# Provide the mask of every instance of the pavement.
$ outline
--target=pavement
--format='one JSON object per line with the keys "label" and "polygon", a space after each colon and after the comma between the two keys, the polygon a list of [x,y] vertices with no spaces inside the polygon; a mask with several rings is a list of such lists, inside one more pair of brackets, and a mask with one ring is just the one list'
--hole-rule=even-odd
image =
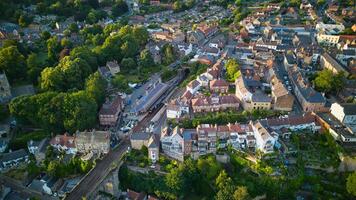
{"label": "pavement", "polygon": [[86,197],[86,196],[91,194],[100,184],[106,177],[110,172],[114,163],[120,160],[123,154],[125,153],[129,146],[129,141],[127,137],[126,139],[122,141],[123,142],[119,144],[119,147],[109,152],[101,161],[97,162],[95,167],[88,173],[68,195],[63,199],[68,200],[77,200],[82,198],[80,197]]}

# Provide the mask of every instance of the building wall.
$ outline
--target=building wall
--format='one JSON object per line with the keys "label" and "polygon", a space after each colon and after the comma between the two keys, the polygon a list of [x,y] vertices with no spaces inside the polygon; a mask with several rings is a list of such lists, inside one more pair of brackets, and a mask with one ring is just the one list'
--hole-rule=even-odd
{"label": "building wall", "polygon": [[330,109],[332,115],[341,122],[343,122],[345,117],[344,109],[341,105],[337,103],[333,103]]}
{"label": "building wall", "polygon": [[293,108],[294,101],[294,97],[293,96],[288,94],[289,95],[280,96],[282,97],[275,98],[274,108],[275,110],[286,111],[291,111]]}
{"label": "building wall", "polygon": [[323,43],[327,45],[333,46],[337,45],[337,44],[339,40],[339,36],[337,35],[329,35],[323,34],[319,34],[318,33],[317,38],[318,43]]}
{"label": "building wall", "polygon": [[131,147],[134,149],[140,150],[142,147],[143,146],[147,146],[148,144],[148,140],[130,140],[131,144]]}

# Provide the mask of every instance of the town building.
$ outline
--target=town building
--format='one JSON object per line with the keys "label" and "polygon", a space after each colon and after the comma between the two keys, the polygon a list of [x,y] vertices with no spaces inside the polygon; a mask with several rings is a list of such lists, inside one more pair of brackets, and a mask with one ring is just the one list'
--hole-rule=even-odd
{"label": "town building", "polygon": [[25,149],[20,149],[15,151],[3,154],[1,158],[0,159],[0,170],[2,170],[7,169],[12,167],[17,166],[21,163],[26,162],[28,162],[29,157],[28,154]]}
{"label": "town building", "polygon": [[166,110],[167,118],[170,119],[177,119],[182,117],[183,115],[188,114],[189,114],[190,110],[190,103],[181,98],[182,99],[177,99],[173,100],[166,104]]}
{"label": "town building", "polygon": [[124,106],[123,100],[122,100],[121,96],[117,96],[111,101],[107,100],[102,106],[99,112],[99,119],[100,125],[105,126],[115,126],[118,120],[120,113],[122,110]]}
{"label": "town building", "polygon": [[108,61],[106,64],[106,66],[109,70],[112,76],[114,76],[118,73],[120,72],[120,67],[117,61],[115,60],[113,61]]}
{"label": "town building", "polygon": [[352,131],[356,133],[356,104],[349,103],[341,104],[337,103],[333,103],[331,106],[330,110],[331,114],[345,126],[350,128]]}
{"label": "town building", "polygon": [[39,141],[35,141],[31,140],[28,142],[27,143],[28,151],[35,156],[37,162],[40,162],[45,159],[45,155],[47,148],[49,144],[49,139],[47,138],[44,139]]}
{"label": "town building", "polygon": [[170,87],[166,84],[161,82],[161,80],[159,80],[154,83],[150,85],[145,88],[146,93],[145,94],[133,108],[131,111],[133,113],[137,113],[135,114],[147,112],[168,89]]}
{"label": "town building", "polygon": [[159,138],[155,135],[144,132],[142,133],[135,133],[131,134],[130,140],[131,146],[132,149],[141,150],[143,146],[147,147],[148,149],[148,155],[149,159],[153,162],[156,162],[159,158],[159,151],[160,147],[159,142]]}
{"label": "town building", "polygon": [[270,153],[274,151],[274,147],[278,139],[278,135],[276,132],[269,130],[269,128],[264,126],[261,122],[257,121],[259,122],[254,123],[252,127],[253,128],[254,136],[256,139],[256,150],[259,150],[264,153]]}
{"label": "town building", "polygon": [[98,154],[107,154],[110,150],[110,133],[107,131],[99,131],[94,130],[90,131],[85,131],[81,132],[77,131],[75,137],[75,146],[78,152],[81,153],[90,153],[90,152]]}
{"label": "town building", "polygon": [[67,154],[74,154],[74,156],[77,152],[76,146],[75,143],[75,137],[71,136],[66,133],[62,135],[57,135],[51,139],[50,144],[53,147],[58,151],[63,151]]}
{"label": "town building", "polygon": [[229,85],[225,80],[221,79],[216,79],[211,81],[210,80],[209,87],[211,92],[218,93],[228,93]]}
{"label": "town building", "polygon": [[217,142],[216,127],[212,126],[214,125],[204,124],[200,124],[202,125],[198,125],[196,129],[197,137],[197,144],[198,148],[197,148],[199,155],[203,155],[211,153],[216,153],[217,146]]}
{"label": "town building", "polygon": [[274,110],[287,111],[292,111],[294,103],[294,97],[285,87],[279,80],[278,82],[272,85],[272,96],[273,108]]}
{"label": "town building", "polygon": [[326,101],[325,97],[320,93],[314,90],[309,83],[302,75],[301,73],[294,70],[290,70],[289,72],[292,82],[294,86],[294,93],[296,97],[297,101],[298,100],[302,107],[304,112],[320,112],[327,111],[327,108],[325,107]]}
{"label": "town building", "polygon": [[342,72],[343,72],[346,77],[347,75],[348,77],[349,73],[336,59],[332,58],[329,54],[325,52],[325,53],[322,54],[320,60],[320,64],[322,68],[331,70],[334,74],[336,74]]}
{"label": "town building", "polygon": [[160,138],[163,153],[172,158],[183,162],[184,158],[184,139],[181,131],[182,131],[177,125],[170,134],[168,131],[164,132],[168,134],[161,135],[161,140]]}
{"label": "town building", "polygon": [[242,75],[238,78],[237,78],[235,83],[236,87],[236,95],[245,110],[270,110],[271,108],[271,104],[272,100],[262,89],[262,83],[259,81],[254,79],[253,76],[248,76]]}
{"label": "town building", "polygon": [[203,96],[199,97],[196,97],[191,100],[191,103],[192,109],[194,113],[205,112],[212,112],[221,111],[229,109],[233,110],[237,110],[239,106],[239,102],[237,98],[233,95],[226,95],[222,96],[215,96],[207,97]]}

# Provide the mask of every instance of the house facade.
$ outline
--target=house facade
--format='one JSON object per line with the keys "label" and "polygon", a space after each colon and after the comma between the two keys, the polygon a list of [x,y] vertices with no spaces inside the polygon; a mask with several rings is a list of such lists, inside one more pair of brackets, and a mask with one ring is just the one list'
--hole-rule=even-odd
{"label": "house facade", "polygon": [[21,149],[8,153],[3,154],[0,160],[0,170],[2,170],[7,169],[12,167],[17,166],[21,163],[26,162],[28,162],[29,157],[28,154],[25,149]]}
{"label": "house facade", "polygon": [[79,153],[87,153],[92,152],[98,154],[107,154],[110,150],[110,133],[107,131],[98,131],[94,130],[92,131],[87,131],[81,132],[77,131],[76,134],[76,140],[75,144],[76,148]]}
{"label": "house facade", "polygon": [[124,106],[121,96],[116,96],[112,101],[108,101],[103,104],[99,112],[99,119],[100,125],[105,126],[115,126],[118,120],[120,112],[121,112]]}
{"label": "house facade", "polygon": [[71,136],[66,133],[63,135],[57,135],[53,138],[51,139],[50,144],[53,147],[57,150],[59,151],[63,151],[67,154],[74,154],[74,156],[77,152],[77,150],[75,144],[75,137]]}
{"label": "house facade", "polygon": [[333,103],[331,106],[330,111],[333,116],[343,124],[348,127],[350,127],[353,132],[356,132],[356,104],[349,103],[345,104]]}

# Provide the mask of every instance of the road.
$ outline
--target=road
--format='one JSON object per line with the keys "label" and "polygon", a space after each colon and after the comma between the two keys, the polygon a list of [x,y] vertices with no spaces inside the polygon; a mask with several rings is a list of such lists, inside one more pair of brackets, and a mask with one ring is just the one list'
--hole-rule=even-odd
{"label": "road", "polygon": [[122,155],[125,153],[129,146],[129,142],[128,138],[127,138],[123,140],[123,141],[119,146],[119,147],[109,152],[101,161],[97,162],[95,167],[90,171],[72,191],[63,199],[68,200],[77,200],[82,198],[80,197],[85,197],[93,192],[100,184],[103,180],[109,173],[112,168],[113,163],[121,159]]}

